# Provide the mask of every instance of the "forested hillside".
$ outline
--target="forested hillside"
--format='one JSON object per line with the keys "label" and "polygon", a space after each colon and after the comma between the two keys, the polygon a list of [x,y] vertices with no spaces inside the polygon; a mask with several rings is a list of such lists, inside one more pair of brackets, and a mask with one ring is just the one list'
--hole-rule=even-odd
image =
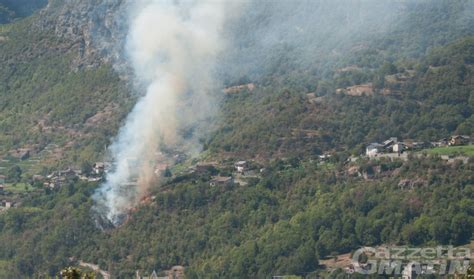
{"label": "forested hillside", "polygon": [[25,17],[31,15],[35,11],[45,6],[49,2],[46,0],[0,0],[0,24],[4,24],[20,18]]}
{"label": "forested hillside", "polygon": [[[333,254],[348,252],[360,245],[374,245],[384,243],[419,245],[431,243],[460,245],[469,241],[472,233],[473,213],[473,164],[450,165],[438,159],[414,159],[406,163],[380,162],[366,162],[360,165],[360,170],[381,169],[371,180],[348,176],[346,166],[339,164],[330,168],[306,161],[294,162],[277,161],[267,167],[268,174],[246,187],[211,187],[205,178],[172,184],[174,190],[155,193],[154,201],[134,212],[130,220],[120,229],[104,233],[96,228],[90,218],[90,195],[95,186],[82,183],[71,184],[58,192],[46,194],[40,193],[26,200],[23,207],[2,216],[0,224],[2,246],[0,250],[2,259],[11,259],[8,271],[19,277],[34,273],[55,274],[60,268],[70,264],[69,256],[98,264],[118,277],[132,277],[136,269],[144,271],[163,270],[178,264],[186,266],[188,278],[231,278],[235,277],[256,278],[267,278],[269,274],[290,274],[303,275],[318,271],[318,259]],[[407,178],[414,180],[414,188],[400,186],[398,182]]]}
{"label": "forested hillside", "polygon": [[[307,49],[301,49],[290,41],[266,55],[279,57],[268,60],[277,63],[265,72],[254,75],[250,71],[242,76],[240,83],[255,83],[255,91],[244,90],[237,94],[229,94],[224,101],[222,125],[211,138],[208,146],[223,151],[233,151],[264,155],[283,155],[287,153],[318,154],[331,149],[345,149],[357,153],[361,152],[364,144],[393,136],[427,141],[439,139],[454,134],[473,134],[473,67],[472,58],[474,17],[465,11],[473,6],[471,2],[421,1],[407,3],[406,10],[397,14],[397,19],[386,19],[393,23],[388,27],[381,25],[387,30],[366,34],[359,37],[329,35],[328,42],[315,40],[312,44],[303,44]],[[350,96],[342,89],[369,85],[364,97]],[[332,45],[332,39],[341,39],[340,45]],[[316,52],[317,56],[303,55],[299,53]],[[321,35],[325,31],[314,30],[316,37]],[[343,23],[338,22],[339,28],[345,30]]]}
{"label": "forested hillside", "polygon": [[[38,20],[46,21],[48,16],[54,16],[45,12],[41,16],[37,14],[33,16],[11,24],[0,25],[0,130],[0,155],[7,156],[19,149],[28,150],[34,157],[36,153],[41,161],[47,161],[48,166],[64,167],[74,162],[92,162],[99,159],[110,139],[116,132],[125,113],[129,110],[134,98],[130,96],[125,82],[121,81],[110,65],[101,62],[88,66],[87,54],[83,42],[55,35],[53,25],[48,29],[39,25]],[[44,155],[40,153],[49,145],[56,145],[60,147],[54,154]]]}
{"label": "forested hillside", "polygon": [[[91,43],[97,34],[86,28],[98,23],[97,10],[84,29],[65,28],[61,31],[56,27],[73,25],[63,13],[61,1],[52,1],[54,7],[32,12],[43,5],[43,1],[29,1],[32,6],[0,1],[0,175],[6,175],[7,191],[13,192],[18,206],[0,212],[0,278],[56,277],[61,269],[84,262],[96,264],[115,278],[131,278],[139,271],[146,277],[154,270],[161,274],[175,265],[184,266],[186,278],[270,278],[275,275],[292,275],[310,278],[329,276],[321,260],[352,251],[362,246],[391,245],[429,246],[442,245],[466,245],[472,241],[474,228],[474,158],[468,153],[453,152],[447,159],[425,150],[418,150],[402,158],[366,158],[366,144],[394,137],[419,142],[430,142],[456,135],[474,136],[474,19],[471,1],[406,1],[380,32],[362,36],[350,36],[339,41],[328,30],[309,29],[315,34],[301,49],[287,41],[271,49],[253,44],[255,34],[242,32],[255,25],[263,29],[272,19],[255,17],[261,10],[245,15],[242,26],[232,27],[245,38],[223,61],[232,69],[222,75],[224,87],[218,90],[218,111],[211,121],[212,131],[201,138],[202,152],[161,170],[163,175],[139,206],[132,209],[124,224],[116,228],[103,227],[94,214],[92,196],[99,185],[96,180],[84,181],[75,176],[61,183],[62,187],[50,187],[34,180],[33,175],[44,175],[63,168],[91,170],[93,162],[104,160],[105,151],[136,100],[131,78],[115,65],[110,53]],[[233,164],[241,159],[249,162],[249,175],[236,171]],[[96,1],[81,1],[81,10],[88,16]],[[233,183],[219,185],[215,178],[232,177]],[[22,150],[28,150],[31,158],[14,157]],[[0,192],[0,201],[12,198]],[[114,30],[105,30],[111,39]],[[328,38],[326,43],[318,43],[321,38]],[[208,163],[213,167],[198,168]]]}
{"label": "forested hillside", "polygon": [[[217,131],[209,143],[210,148],[223,151],[274,156],[309,154],[317,155],[332,149],[352,150],[356,154],[360,153],[366,143],[377,141],[393,136],[427,141],[439,139],[454,134],[472,134],[474,126],[473,110],[474,106],[474,69],[473,60],[474,38],[466,37],[446,46],[433,49],[424,58],[406,63],[396,61],[383,63],[380,67],[372,70],[354,64],[349,71],[340,72],[336,68],[333,78],[317,82],[313,92],[304,85],[313,77],[303,74],[299,75],[295,80],[287,79],[283,82],[271,79],[262,84],[257,84],[255,91],[244,90],[238,94],[230,94],[224,101],[223,127]],[[366,83],[371,82],[371,93],[364,96],[352,96],[342,93],[336,94],[337,89]],[[402,76],[404,81],[396,81],[397,76]]]}

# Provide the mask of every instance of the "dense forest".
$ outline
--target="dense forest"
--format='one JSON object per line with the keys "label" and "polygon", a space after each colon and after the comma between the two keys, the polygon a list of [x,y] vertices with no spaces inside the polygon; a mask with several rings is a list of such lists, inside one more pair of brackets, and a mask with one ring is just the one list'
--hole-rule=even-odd
{"label": "dense forest", "polygon": [[51,144],[62,146],[61,153],[65,153],[58,162],[56,158],[42,157],[48,166],[62,166],[77,162],[98,160],[103,153],[104,147],[120,126],[120,121],[131,107],[134,97],[130,95],[124,82],[119,78],[110,65],[103,65],[85,70],[78,70],[81,56],[81,46],[75,42],[57,37],[48,29],[30,28],[39,19],[39,15],[34,15],[13,24],[0,25],[0,130],[0,152],[4,155],[17,148],[28,148],[35,154]]}
{"label": "dense forest", "polygon": [[[372,71],[359,68],[346,72],[334,74],[332,79],[316,82],[313,92],[303,86],[305,81],[311,80],[311,76],[300,75],[293,80],[288,76],[284,82],[269,80],[254,90],[228,96],[224,101],[223,127],[216,131],[209,143],[209,148],[231,152],[254,154],[259,152],[263,155],[310,154],[316,155],[331,149],[341,149],[352,150],[357,154],[361,152],[366,143],[383,140],[392,136],[403,138],[432,141],[454,134],[471,134],[474,127],[473,109],[474,105],[474,74],[473,60],[474,38],[466,37],[446,46],[433,49],[424,58],[405,64],[401,62],[385,62]],[[334,93],[338,89],[367,82],[374,84],[373,94],[361,98]],[[403,82],[392,82],[389,77],[408,76]],[[316,134],[309,139],[305,131],[311,131]],[[308,97],[306,93],[310,93],[314,97]],[[311,98],[319,101],[311,103]]]}
{"label": "dense forest", "polygon": [[[374,173],[369,180],[347,174],[347,166],[340,163],[330,167],[313,162],[293,160],[285,161],[278,160],[267,166],[267,174],[247,186],[210,187],[206,175],[172,184],[172,191],[156,191],[153,202],[139,208],[125,225],[119,229],[106,232],[97,229],[91,219],[91,195],[95,185],[80,183],[72,183],[57,192],[38,193],[25,200],[22,207],[0,216],[1,259],[11,259],[10,264],[4,266],[12,276],[22,277],[28,274],[55,274],[60,268],[71,264],[70,257],[97,263],[104,269],[110,270],[114,276],[128,278],[136,271],[164,270],[177,264],[189,267],[186,272],[188,278],[265,278],[273,274],[287,274],[304,275],[318,272],[318,258],[348,252],[361,245],[396,244],[424,245],[428,244],[461,245],[470,241],[474,214],[472,163],[448,165],[440,159],[414,158],[408,162],[366,161],[356,164],[360,171]],[[413,180],[413,186],[403,187],[399,182],[407,178]]]}
{"label": "dense forest", "polygon": [[5,24],[17,19],[31,15],[34,11],[45,6],[48,1],[46,0],[2,0],[0,3],[0,24]]}
{"label": "dense forest", "polygon": [[[125,224],[115,229],[105,229],[99,226],[92,210],[92,196],[99,183],[72,179],[59,188],[52,189],[33,182],[32,176],[39,167],[27,169],[19,159],[17,165],[0,170],[0,174],[6,174],[8,183],[31,183],[29,191],[21,195],[20,206],[0,213],[0,278],[21,278],[57,276],[64,267],[77,265],[81,261],[97,264],[116,278],[132,278],[138,269],[146,276],[154,270],[162,272],[176,265],[184,266],[186,278],[270,278],[274,275],[293,275],[305,278],[349,276],[339,271],[328,274],[320,260],[351,252],[361,246],[390,245],[409,245],[415,247],[430,245],[467,245],[472,241],[474,228],[474,159],[448,161],[420,152],[406,160],[386,159],[371,160],[362,156],[356,161],[349,161],[350,156],[360,156],[368,143],[394,137],[416,141],[435,141],[457,134],[474,137],[474,17],[466,12],[471,10],[472,1],[407,1],[405,11],[381,34],[353,37],[338,45],[334,41],[303,50],[286,43],[263,55],[270,63],[259,69],[248,59],[245,69],[222,77],[225,86],[253,84],[233,93],[219,93],[219,111],[212,121],[212,131],[201,140],[203,153],[167,170],[165,178],[156,183],[146,200],[131,212]],[[81,43],[57,36],[52,29],[38,26],[47,14],[31,13],[44,5],[45,1],[30,1],[31,6],[11,1],[0,1],[0,158],[14,161],[12,150],[29,147],[46,174],[53,169],[71,167],[88,167],[105,156],[104,151],[136,99],[129,83],[108,61],[91,66],[81,62],[85,55]],[[244,185],[211,186],[209,182],[214,175],[232,175],[232,163],[239,160],[249,160],[257,174]],[[183,168],[205,160],[218,162],[219,166],[201,173],[184,173]],[[58,154],[44,156],[38,151],[52,145],[58,146]],[[350,94],[353,86],[366,86],[362,94]],[[318,54],[306,60],[297,54],[301,52]],[[255,39],[249,34],[242,51]],[[321,154],[332,154],[328,160],[320,161]],[[255,24],[250,14],[246,24]]]}

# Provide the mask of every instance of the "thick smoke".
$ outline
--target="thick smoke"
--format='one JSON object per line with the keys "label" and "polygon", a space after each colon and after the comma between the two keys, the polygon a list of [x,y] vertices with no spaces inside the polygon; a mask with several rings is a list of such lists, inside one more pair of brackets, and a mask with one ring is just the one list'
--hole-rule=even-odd
{"label": "thick smoke", "polygon": [[236,78],[245,77],[251,80],[257,80],[270,74],[279,68],[291,69],[295,67],[300,68],[327,68],[325,64],[334,62],[355,47],[362,47],[369,37],[375,37],[385,33],[393,27],[395,23],[401,19],[405,5],[400,1],[358,0],[273,0],[271,1],[251,1],[241,16],[228,24],[228,30],[229,40],[234,47],[223,57],[224,63],[220,64],[226,69],[221,70],[224,80],[232,83]]}
{"label": "thick smoke", "polygon": [[[276,72],[290,72],[295,69],[313,70],[320,73],[329,72],[335,68],[340,68],[348,65],[354,53],[366,50],[372,45],[376,45],[383,51],[390,48],[391,43],[410,37],[410,41],[401,43],[408,49],[390,49],[389,53],[402,53],[414,57],[424,53],[429,46],[441,45],[456,39],[454,36],[472,34],[474,20],[474,1],[425,0],[392,0],[388,1],[372,0],[281,0],[262,1],[254,0],[248,2],[238,18],[228,22],[226,34],[233,47],[228,50],[223,58],[219,60],[222,77],[226,83],[237,83],[242,80],[258,81]],[[434,15],[431,10],[445,11],[447,18],[432,19]],[[434,36],[430,33],[417,33],[421,24],[426,30],[433,29],[441,36]]]}
{"label": "thick smoke", "polygon": [[95,194],[96,211],[115,225],[119,225],[127,211],[134,206],[147,192],[155,176],[153,171],[157,152],[161,146],[175,145],[181,141],[178,131],[205,117],[210,108],[209,92],[216,88],[212,78],[214,62],[218,53],[223,49],[224,45],[221,35],[225,17],[225,3],[221,1],[136,1],[131,4],[131,17],[126,49],[131,64],[140,83],[145,85],[146,93],[136,104],[114,142],[110,148],[114,165],[111,172],[107,174],[106,181]]}
{"label": "thick smoke", "polygon": [[[394,54],[399,53],[409,56],[423,55],[428,48],[453,40],[448,34],[471,34],[473,23],[473,5],[468,1],[460,1],[448,14],[453,20],[440,19],[437,25],[440,41],[432,41],[432,34],[419,34],[412,25],[431,24],[430,9],[448,9],[453,1],[441,0],[398,0],[390,1],[368,0],[248,0],[244,1],[188,0],[135,1],[129,0],[126,8],[129,12],[130,22],[126,50],[129,62],[132,66],[137,79],[135,83],[146,89],[146,93],[137,103],[110,149],[115,166],[95,196],[97,211],[115,224],[119,224],[123,215],[145,195],[154,177],[153,165],[156,160],[155,153],[162,146],[175,146],[184,142],[189,146],[189,135],[184,139],[181,132],[195,126],[212,113],[213,92],[218,92],[217,79],[227,85],[253,81],[259,86],[265,86],[267,76],[291,76],[298,71],[305,71],[320,79],[333,76],[333,70],[355,63],[353,59],[354,54],[372,51],[371,44],[378,46],[377,52]],[[370,68],[380,62],[374,63],[370,59],[361,66]],[[392,41],[394,46],[405,45],[404,49],[391,49]],[[411,42],[399,42],[407,37],[411,38]],[[225,41],[228,47],[223,51]],[[388,60],[396,58],[385,56]]]}

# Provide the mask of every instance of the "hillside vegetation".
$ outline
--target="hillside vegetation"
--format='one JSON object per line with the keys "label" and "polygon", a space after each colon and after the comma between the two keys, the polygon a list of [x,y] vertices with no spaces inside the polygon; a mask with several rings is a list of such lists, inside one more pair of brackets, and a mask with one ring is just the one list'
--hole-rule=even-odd
{"label": "hillside vegetation", "polygon": [[31,15],[35,11],[40,8],[44,7],[48,2],[47,0],[0,0],[0,24],[8,23],[14,20]]}
{"label": "hillside vegetation", "polygon": [[[433,49],[426,57],[406,64],[402,62],[385,62],[377,69],[365,72],[360,69],[354,72],[334,73],[333,78],[316,83],[313,93],[303,86],[311,77],[302,74],[295,78],[288,78],[283,82],[270,78],[251,91],[244,90],[238,94],[230,94],[224,101],[223,126],[216,131],[208,145],[214,150],[239,153],[258,154],[266,157],[307,154],[318,154],[333,149],[345,149],[360,153],[366,143],[382,140],[394,136],[401,138],[432,141],[455,134],[471,135],[474,130],[474,66],[473,61],[474,37],[466,37],[446,46]],[[373,93],[369,96],[350,96],[342,93],[336,94],[336,88],[344,88],[369,81],[374,84]],[[389,83],[388,78],[398,74],[411,76],[402,82]],[[368,76],[361,80],[359,71]],[[378,86],[378,79],[382,80]]]}
{"label": "hillside vegetation", "polygon": [[[86,64],[81,43],[58,36],[52,28],[36,28],[40,19],[37,14],[0,25],[0,158],[0,174],[7,174],[7,188],[20,198],[20,206],[0,213],[0,278],[54,277],[65,267],[78,265],[80,261],[97,264],[116,278],[132,278],[138,269],[144,277],[155,270],[161,273],[176,265],[184,265],[186,278],[270,278],[274,275],[292,275],[313,278],[325,272],[319,261],[341,253],[349,253],[361,246],[390,245],[430,246],[467,244],[472,240],[474,228],[474,163],[470,146],[460,147],[470,159],[446,161],[436,155],[420,153],[403,160],[369,159],[361,156],[367,143],[393,137],[418,141],[434,141],[456,134],[474,136],[474,20],[466,13],[471,1],[409,1],[405,14],[385,33],[358,41],[351,47],[343,46],[336,55],[326,46],[317,49],[316,59],[293,59],[299,50],[284,46],[268,56],[273,64],[257,74],[250,72],[224,82],[227,86],[254,83],[220,95],[219,112],[212,121],[214,129],[202,140],[204,152],[197,157],[165,170],[166,174],[137,208],[133,209],[124,225],[114,229],[102,230],[92,211],[92,196],[99,183],[72,179],[55,189],[31,183],[31,175],[67,167],[79,167],[103,159],[105,146],[109,144],[135,100],[126,81],[120,78],[110,63]],[[236,176],[232,163],[246,159],[253,167],[248,183],[210,186],[213,175]],[[217,166],[203,172],[186,173],[187,167],[206,160],[216,161]],[[29,159],[15,158],[19,148],[32,150]],[[446,150],[432,149],[428,153],[442,153]],[[357,155],[357,161],[347,160],[350,155]],[[320,154],[333,155],[322,161]]]}
{"label": "hillside vegetation", "polygon": [[[76,43],[56,37],[50,30],[41,30],[35,26],[36,15],[14,23],[0,26],[0,36],[5,39],[0,42],[0,131],[0,156],[9,156],[17,149],[28,149],[32,155],[39,154],[35,159],[47,162],[48,166],[62,167],[86,161],[93,162],[101,157],[107,144],[116,132],[122,119],[133,103],[133,97],[130,97],[127,87],[109,65],[103,65],[96,67],[77,69],[72,66],[80,55],[80,49]],[[53,154],[42,155],[47,147],[52,145],[61,147]]]}

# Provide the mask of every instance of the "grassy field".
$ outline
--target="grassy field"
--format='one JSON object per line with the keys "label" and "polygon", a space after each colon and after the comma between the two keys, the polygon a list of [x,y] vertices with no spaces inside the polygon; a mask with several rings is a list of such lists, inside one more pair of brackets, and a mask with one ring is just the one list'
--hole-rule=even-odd
{"label": "grassy field", "polygon": [[21,169],[23,174],[26,175],[32,175],[39,174],[42,172],[42,168],[46,165],[43,161],[46,157],[35,156],[26,160],[21,160],[9,158],[10,159],[0,159],[0,175],[7,175],[9,169],[13,167],[14,166],[19,166]]}
{"label": "grassy field", "polygon": [[13,184],[7,183],[5,186],[5,190],[14,193],[23,193],[33,191],[34,189],[31,185],[24,183],[17,183]]}
{"label": "grassy field", "polygon": [[428,154],[433,155],[459,155],[470,156],[474,156],[474,145],[467,145],[463,146],[455,146],[439,147],[425,150]]}
{"label": "grassy field", "polygon": [[2,271],[6,271],[9,266],[11,263],[8,261],[4,260],[0,260],[0,274],[2,274]]}

